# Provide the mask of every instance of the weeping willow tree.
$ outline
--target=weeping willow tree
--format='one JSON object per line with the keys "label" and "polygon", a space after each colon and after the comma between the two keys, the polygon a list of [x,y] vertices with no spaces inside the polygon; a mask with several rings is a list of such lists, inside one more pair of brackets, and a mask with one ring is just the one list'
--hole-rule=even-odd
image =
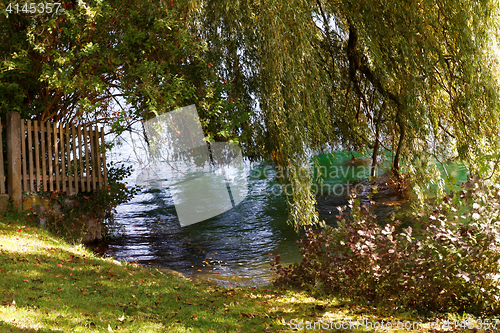
{"label": "weeping willow tree", "polygon": [[208,46],[207,56],[223,80],[232,83],[228,95],[252,115],[233,129],[248,157],[256,159],[263,157],[273,159],[278,167],[286,169],[287,181],[292,187],[292,195],[288,198],[291,220],[298,226],[316,222],[315,199],[310,189],[311,176],[298,170],[308,167],[311,154],[326,147],[343,147],[347,149],[368,149],[372,151],[372,165],[376,166],[379,150],[392,151],[392,171],[397,178],[402,178],[402,165],[424,157],[457,158],[467,163],[472,173],[491,172],[499,156],[498,141],[498,56],[495,52],[498,23],[498,3],[494,1],[426,0],[415,2],[369,0],[363,1],[296,0],[286,2],[275,0],[209,1],[191,1],[189,6],[184,7],[192,28]]}

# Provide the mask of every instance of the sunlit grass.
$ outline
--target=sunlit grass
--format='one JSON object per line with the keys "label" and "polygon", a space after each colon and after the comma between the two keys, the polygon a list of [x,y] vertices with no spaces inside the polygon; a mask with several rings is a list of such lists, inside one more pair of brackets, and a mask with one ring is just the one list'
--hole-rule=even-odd
{"label": "sunlit grass", "polygon": [[[187,280],[157,269],[145,269],[134,264],[114,261],[110,258],[101,258],[80,245],[71,245],[39,228],[25,214],[0,215],[0,292],[0,332],[189,332],[293,332],[289,323],[302,323],[318,321],[344,323],[364,319],[372,322],[405,321],[430,321],[414,312],[402,313],[323,295],[315,295],[272,287],[225,287]],[[373,329],[360,327],[344,332],[373,332]],[[476,320],[455,315],[449,315],[453,320]],[[380,330],[380,332],[409,332],[405,330]],[[317,329],[310,332],[331,331],[322,329]]]}

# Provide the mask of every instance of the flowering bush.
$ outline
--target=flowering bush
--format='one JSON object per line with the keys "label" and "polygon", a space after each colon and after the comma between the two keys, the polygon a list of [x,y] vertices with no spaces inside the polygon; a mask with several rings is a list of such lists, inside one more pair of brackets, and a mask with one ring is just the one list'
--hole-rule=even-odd
{"label": "flowering bush", "polygon": [[430,207],[427,213],[418,215],[413,227],[401,228],[399,221],[395,220],[383,227],[378,225],[370,207],[360,204],[358,199],[350,198],[350,214],[341,209],[337,228],[323,225],[322,230],[309,230],[299,242],[303,261],[287,267],[282,267],[278,253],[273,258],[273,265],[277,272],[276,283],[290,285],[301,288],[314,289],[368,301],[435,311],[466,311],[472,313],[500,313],[500,189],[498,185],[487,185],[476,179],[462,184],[461,191],[450,194]]}

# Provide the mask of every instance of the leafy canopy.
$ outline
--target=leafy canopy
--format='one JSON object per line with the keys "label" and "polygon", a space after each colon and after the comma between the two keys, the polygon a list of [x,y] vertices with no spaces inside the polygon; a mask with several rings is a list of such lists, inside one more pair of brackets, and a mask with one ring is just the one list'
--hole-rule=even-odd
{"label": "leafy canopy", "polygon": [[76,123],[91,123],[112,124],[112,128],[120,132],[131,125],[133,121],[149,119],[155,115],[183,106],[195,103],[199,105],[206,127],[206,132],[211,138],[223,137],[227,140],[237,140],[227,132],[237,122],[237,118],[246,116],[225,95],[227,85],[218,77],[205,57],[207,46],[187,30],[182,12],[170,5],[166,6],[150,1],[131,0],[127,1],[80,1],[76,4],[65,3],[57,13],[39,13],[7,12],[5,4],[1,5],[0,26],[0,115],[12,110],[20,112],[24,118],[33,116],[43,121],[49,120]]}
{"label": "leafy canopy", "polygon": [[286,171],[293,190],[289,199],[291,219],[297,226],[317,222],[310,175],[297,169],[310,168],[309,159],[313,153],[325,149],[371,150],[374,167],[378,161],[378,150],[392,151],[394,173],[402,179],[401,167],[433,156],[440,159],[457,157],[467,163],[472,173],[491,174],[498,157],[498,59],[495,53],[498,29],[498,2],[490,0],[456,0],[406,2],[396,1],[293,0],[286,2],[275,0],[190,0],[168,1],[110,0],[67,3],[58,14],[8,14],[3,3],[0,21],[0,114],[17,109],[24,116],[75,122],[113,122],[115,130],[124,130],[132,120],[143,120],[181,106],[197,103],[207,140],[240,142],[246,156],[253,160],[270,159]]}

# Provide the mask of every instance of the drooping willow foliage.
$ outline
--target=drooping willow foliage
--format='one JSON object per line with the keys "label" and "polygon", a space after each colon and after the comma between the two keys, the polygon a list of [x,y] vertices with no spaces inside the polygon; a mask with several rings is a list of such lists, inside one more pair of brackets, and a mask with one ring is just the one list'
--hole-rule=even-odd
{"label": "drooping willow foliage", "polygon": [[381,150],[393,152],[392,169],[397,177],[404,177],[403,167],[432,156],[442,159],[456,157],[467,163],[472,173],[492,176],[500,158],[498,146],[498,64],[497,41],[499,4],[492,0],[423,0],[419,1],[371,0],[180,0],[175,1],[111,0],[64,3],[65,12],[57,14],[8,14],[0,3],[0,116],[15,108],[25,116],[76,122],[114,123],[117,130],[125,129],[120,124],[132,120],[145,120],[178,107],[195,103],[208,141],[239,142],[247,158],[273,160],[286,176],[283,181],[291,185],[290,220],[297,226],[316,222],[315,198],[310,189],[311,175],[303,170],[310,168],[310,157],[317,151],[330,148],[372,151],[373,167]]}
{"label": "drooping willow foliage", "polygon": [[494,1],[457,1],[453,0],[393,1],[370,0],[366,1],[295,0],[291,1],[268,0],[252,1],[215,0],[211,1],[192,0],[187,15],[192,18],[192,27],[208,45],[207,54],[224,80],[233,83],[229,95],[251,112],[251,116],[238,126],[239,136],[246,155],[252,158],[270,158],[281,168],[287,168],[288,181],[294,192],[289,199],[291,219],[298,226],[318,221],[313,207],[315,199],[309,188],[311,180],[307,173],[297,172],[299,167],[307,167],[312,152],[327,147],[342,147],[346,149],[370,149],[373,153],[373,167],[377,162],[377,154],[381,149],[393,152],[392,170],[397,177],[401,177],[402,160],[410,163],[415,159],[433,157],[444,158],[456,157],[466,162],[473,173],[490,172],[498,155],[498,56],[495,52],[498,27],[498,3]]}

